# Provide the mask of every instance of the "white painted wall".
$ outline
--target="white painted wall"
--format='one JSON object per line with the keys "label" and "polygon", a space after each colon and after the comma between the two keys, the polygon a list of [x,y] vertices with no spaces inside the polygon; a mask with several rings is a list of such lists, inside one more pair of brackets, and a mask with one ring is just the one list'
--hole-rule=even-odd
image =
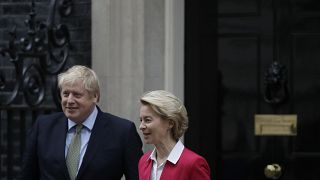
{"label": "white painted wall", "polygon": [[[164,89],[172,92],[183,100],[184,90],[184,0],[92,0],[92,67],[97,73],[101,82],[101,100],[99,104],[103,110],[122,117],[127,118],[136,123],[137,130],[140,124],[139,117],[139,97],[146,91],[157,89]],[[152,147],[148,145],[144,145],[144,151],[151,149]]]}

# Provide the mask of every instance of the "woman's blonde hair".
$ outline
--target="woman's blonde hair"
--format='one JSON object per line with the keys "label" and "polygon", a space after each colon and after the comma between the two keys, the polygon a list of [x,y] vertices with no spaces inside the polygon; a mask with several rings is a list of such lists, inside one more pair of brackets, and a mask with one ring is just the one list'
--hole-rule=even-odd
{"label": "woman's blonde hair", "polygon": [[140,98],[140,102],[144,105],[146,105],[150,106],[152,110],[160,116],[163,120],[167,120],[173,123],[173,126],[171,130],[172,137],[177,141],[184,134],[188,127],[188,120],[187,111],[185,107],[181,101],[176,96],[169,92],[164,90],[154,90],[156,91],[151,91],[146,93]]}
{"label": "woman's blonde hair", "polygon": [[64,85],[69,84],[67,85],[72,85],[79,80],[83,82],[84,88],[92,95],[96,95],[97,97],[97,101],[99,101],[100,97],[100,90],[99,81],[97,76],[95,72],[91,69],[85,66],[79,65],[75,65],[64,72],[59,74],[58,77],[58,86],[60,90],[61,90]]}

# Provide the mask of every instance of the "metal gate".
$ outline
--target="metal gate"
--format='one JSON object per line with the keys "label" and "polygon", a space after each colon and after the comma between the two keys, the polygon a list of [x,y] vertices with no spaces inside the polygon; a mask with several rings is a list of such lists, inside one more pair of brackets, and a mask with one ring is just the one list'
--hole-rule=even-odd
{"label": "metal gate", "polygon": [[27,132],[38,115],[50,113],[60,110],[59,101],[59,95],[56,83],[57,77],[55,76],[64,69],[69,55],[70,45],[70,36],[68,27],[64,24],[55,22],[55,20],[65,18],[71,14],[72,10],[72,0],[51,0],[48,11],[48,17],[43,21],[39,20],[35,11],[35,2],[32,0],[30,8],[30,12],[25,21],[25,27],[14,26],[8,35],[9,39],[6,45],[0,47],[0,61],[1,65],[0,70],[0,135],[0,163],[0,180],[12,180],[20,171],[21,159],[24,149]]}

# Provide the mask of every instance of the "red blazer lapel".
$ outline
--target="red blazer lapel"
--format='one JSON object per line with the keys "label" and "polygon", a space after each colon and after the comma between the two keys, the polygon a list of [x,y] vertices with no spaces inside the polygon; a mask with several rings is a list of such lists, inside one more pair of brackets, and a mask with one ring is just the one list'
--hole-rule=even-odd
{"label": "red blazer lapel", "polygon": [[177,173],[177,169],[173,168],[175,167],[175,164],[174,164],[169,161],[167,161],[162,172],[161,177],[160,175],[160,180],[169,180],[173,179],[176,175]]}
{"label": "red blazer lapel", "polygon": [[[167,161],[165,165],[161,175],[160,180],[176,180],[197,179],[202,180],[204,179],[209,180],[210,178],[210,169],[206,161],[202,157],[186,148],[185,147],[179,159],[176,164],[174,164],[169,161]],[[151,152],[148,152],[142,156],[139,162],[139,179],[142,180],[150,180],[151,173],[153,162],[149,157],[150,157]]]}
{"label": "red blazer lapel", "polygon": [[150,180],[151,174],[153,163],[153,161],[149,158],[151,153],[152,152],[148,152],[142,156],[139,162],[139,180]]}

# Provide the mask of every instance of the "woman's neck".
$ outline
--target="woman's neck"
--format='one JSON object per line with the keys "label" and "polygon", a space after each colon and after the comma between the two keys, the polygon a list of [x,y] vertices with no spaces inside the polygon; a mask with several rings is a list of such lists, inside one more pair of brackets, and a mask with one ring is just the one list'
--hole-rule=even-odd
{"label": "woman's neck", "polygon": [[172,150],[176,144],[177,142],[172,139],[168,140],[164,142],[158,143],[160,144],[155,145],[156,149],[156,153],[157,161],[161,163],[165,160],[166,160]]}

